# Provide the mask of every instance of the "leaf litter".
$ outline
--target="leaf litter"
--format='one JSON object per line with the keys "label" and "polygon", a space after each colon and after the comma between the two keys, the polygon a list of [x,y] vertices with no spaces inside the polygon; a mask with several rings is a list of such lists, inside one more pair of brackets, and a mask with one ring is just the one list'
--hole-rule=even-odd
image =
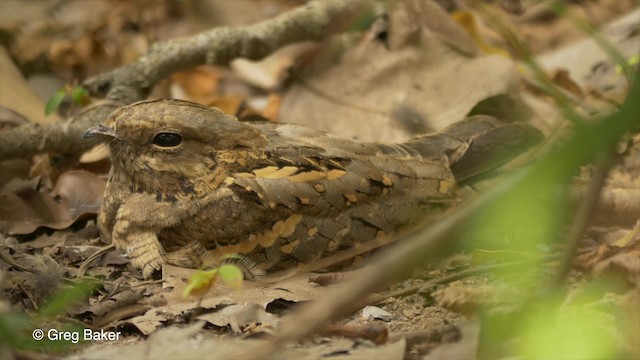
{"label": "leaf litter", "polygon": [[[478,109],[478,105],[499,99],[517,105],[499,117],[523,117],[549,131],[559,118],[540,97],[521,86],[520,65],[505,55],[485,54],[500,46],[483,23],[471,23],[477,34],[467,35],[448,14],[428,2],[408,1],[396,4],[386,21],[375,25],[360,39],[336,39],[334,44],[313,44],[276,54],[264,63],[236,62],[231,71],[209,67],[186,71],[170,79],[169,90],[155,89],[157,96],[177,96],[225,107],[226,112],[236,113],[249,104],[253,111],[273,121],[296,122],[360,140],[399,141],[426,130],[440,129]],[[140,273],[127,269],[127,258],[117,251],[109,251],[91,264],[86,274],[102,281],[102,287],[82,305],[68,313],[88,326],[123,331],[127,339],[116,344],[95,344],[70,358],[134,357],[139,358],[236,358],[258,350],[298,305],[315,299],[324,288],[308,280],[318,275],[302,274],[274,283],[247,280],[239,291],[218,284],[198,300],[181,297],[193,270],[165,266],[161,282],[144,282]],[[2,163],[0,167],[13,175],[3,180],[0,198],[0,226],[5,235],[0,248],[5,296],[15,308],[32,312],[67,278],[73,278],[82,262],[105,245],[98,238],[94,219],[101,201],[104,179],[90,172],[62,171],[49,185],[37,178],[28,179],[24,168]],[[339,355],[343,358],[419,358],[432,359],[477,356],[479,324],[473,320],[486,303],[508,315],[514,308],[508,286],[496,284],[488,276],[475,276],[378,303],[387,321],[354,315],[341,320],[341,325],[372,327],[382,325],[392,334],[385,346],[357,337],[318,336],[281,349],[273,358],[319,358]],[[600,227],[586,238],[574,264],[574,292],[586,291],[580,276],[616,278],[624,283],[616,292],[602,297],[589,306],[633,308],[639,301],[632,293],[639,286],[638,209],[637,205],[639,136],[635,134],[621,150],[620,165],[609,177],[597,215],[606,215],[596,221]],[[21,63],[49,50],[54,64],[66,76],[98,72],[144,52],[149,42],[145,34],[127,33],[127,17],[119,18],[102,7],[96,8],[103,16],[100,26],[85,24],[77,16],[84,6],[64,2],[68,8],[57,15],[80,21],[82,32],[68,39],[69,23],[53,24],[58,31],[39,38],[38,29],[23,32],[14,49]],[[582,47],[577,50],[561,47],[558,51],[574,51],[587,61],[577,64],[581,70],[540,57],[549,72],[556,72],[556,83],[594,108],[607,109],[603,103],[620,103],[626,90],[611,64],[594,56]],[[388,292],[410,288],[472,266],[470,258],[456,255],[419,272],[407,281],[389,285]],[[549,14],[518,16],[518,22],[532,28],[546,27]],[[147,24],[169,19],[171,10],[163,6],[155,15],[146,17]],[[105,33],[127,44],[114,50],[106,47]],[[626,38],[625,54],[639,50]],[[26,26],[18,20],[6,24],[15,29]],[[6,259],[34,272],[18,271]],[[334,62],[339,46],[346,47],[338,62]],[[36,45],[28,52],[20,53],[32,40]],[[567,53],[555,53],[547,59],[568,57]],[[327,112],[340,121],[325,121]],[[50,11],[41,5],[36,5],[38,13]],[[126,3],[114,12],[128,12]],[[488,38],[489,48],[477,41]],[[595,1],[594,6],[603,6],[608,1]],[[533,47],[547,48],[542,40]],[[341,275],[320,275],[341,280]]]}

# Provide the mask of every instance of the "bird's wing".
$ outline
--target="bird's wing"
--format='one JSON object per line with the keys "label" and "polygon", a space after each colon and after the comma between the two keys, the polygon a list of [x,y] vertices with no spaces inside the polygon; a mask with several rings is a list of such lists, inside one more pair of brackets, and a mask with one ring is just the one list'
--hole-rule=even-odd
{"label": "bird's wing", "polygon": [[384,153],[374,144],[361,143],[331,136],[323,132],[294,125],[255,125],[270,139],[265,149],[269,161],[250,171],[232,174],[234,184],[250,193],[265,207],[275,209],[279,204],[292,211],[310,215],[327,216],[386,198],[401,198],[405,196],[426,201],[450,196],[453,185],[453,178],[447,166],[439,161],[425,160],[419,157]]}

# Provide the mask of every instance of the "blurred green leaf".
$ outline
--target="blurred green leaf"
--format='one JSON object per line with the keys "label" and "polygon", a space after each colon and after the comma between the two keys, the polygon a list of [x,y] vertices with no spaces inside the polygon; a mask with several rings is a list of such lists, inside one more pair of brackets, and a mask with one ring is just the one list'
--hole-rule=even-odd
{"label": "blurred green leaf", "polygon": [[194,296],[200,296],[204,294],[209,291],[215,280],[220,270],[216,268],[209,270],[199,270],[193,273],[189,280],[187,287],[184,290],[182,295],[183,297]]}
{"label": "blurred green leaf", "polygon": [[523,335],[518,352],[521,357],[527,359],[611,359],[616,357],[618,351],[617,340],[615,336],[616,330],[615,318],[608,314],[591,310],[585,307],[573,306],[558,306],[549,302],[540,308],[537,316],[529,316],[529,322],[524,326]]}
{"label": "blurred green leaf", "polygon": [[83,279],[83,280],[75,284],[63,288],[46,301],[44,305],[41,308],[39,314],[45,317],[54,317],[63,314],[68,309],[87,299],[95,290],[98,285],[97,281],[90,279]]}
{"label": "blurred green leaf", "polygon": [[90,98],[88,90],[80,86],[76,86],[78,87],[74,87],[70,94],[73,101],[76,104],[84,106],[88,104],[90,102]]}
{"label": "blurred green leaf", "polygon": [[242,271],[236,266],[232,264],[223,264],[219,269],[220,275],[225,284],[234,288],[240,288],[242,285],[244,276]]}
{"label": "blurred green leaf", "polygon": [[24,342],[25,334],[20,330],[29,328],[30,320],[25,314],[16,313],[4,312],[0,314],[0,337],[5,343],[17,346]]}
{"label": "blurred green leaf", "polygon": [[[568,186],[583,166],[593,161],[601,154],[612,151],[625,132],[635,129],[640,125],[640,85],[636,76],[625,102],[616,113],[596,121],[586,121],[563,143],[540,159],[528,169],[513,177],[513,185],[503,191],[502,195],[481,211],[466,231],[471,235],[483,233],[473,244],[476,248],[491,249],[490,243],[500,237],[504,237],[499,251],[483,253],[485,257],[498,256],[507,252],[536,252],[551,250],[556,254],[566,248],[566,231],[571,224],[574,210],[568,199]],[[487,306],[484,310],[486,318],[483,322],[482,341],[479,349],[480,357],[553,358],[614,358],[619,355],[621,338],[611,334],[616,327],[614,316],[607,312],[598,312],[580,305],[566,293],[565,287],[559,288],[555,282],[557,268],[543,263],[542,256],[539,262],[532,262],[528,268],[518,273],[493,272],[495,278],[519,290],[524,295],[518,302],[523,304],[519,309],[505,316],[497,316],[492,306]],[[601,288],[600,293],[621,288],[609,282]],[[598,300],[590,291],[591,301]],[[574,301],[567,306],[566,301]]]}
{"label": "blurred green leaf", "polygon": [[64,89],[61,89],[56,92],[47,102],[45,108],[45,115],[49,115],[57,110],[66,96]]}

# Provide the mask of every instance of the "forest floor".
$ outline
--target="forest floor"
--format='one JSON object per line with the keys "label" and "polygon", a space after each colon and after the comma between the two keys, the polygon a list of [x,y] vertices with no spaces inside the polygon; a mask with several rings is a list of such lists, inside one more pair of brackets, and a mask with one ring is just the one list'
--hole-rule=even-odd
{"label": "forest floor", "polygon": [[[580,227],[570,221],[553,230],[558,239],[567,239],[578,226],[578,247],[567,250],[562,241],[514,245],[522,234],[498,234],[480,227],[469,230],[459,245],[406,270],[407,276],[378,288],[378,292],[358,299],[360,307],[302,338],[273,345],[281,326],[303,326],[302,305],[348,291],[348,285],[368,268],[336,273],[299,271],[280,278],[269,277],[245,280],[239,290],[220,283],[199,298],[182,296],[196,270],[165,266],[157,278],[149,280],[129,267],[126,255],[114,249],[91,258],[106,246],[95,223],[110,166],[108,150],[102,145],[73,158],[52,152],[0,161],[0,359],[205,358],[368,359],[535,358],[637,358],[640,354],[640,138],[637,127],[618,141],[597,193],[601,199],[593,204]],[[507,23],[526,45],[552,85],[571,101],[571,107],[587,120],[602,118],[618,111],[630,90],[629,82],[597,37],[580,28],[585,23],[602,31],[602,37],[636,70],[640,51],[640,12],[635,1],[601,0],[567,2],[564,16],[532,1],[486,1],[481,9],[467,1],[399,1],[357,35],[343,34],[323,43],[306,42],[285,47],[259,62],[238,59],[228,67],[204,65],[175,73],[154,88],[149,98],[181,98],[220,108],[227,113],[297,123],[362,141],[400,142],[420,132],[438,131],[468,115],[488,113],[501,119],[515,117],[536,126],[550,139],[542,150],[520,161],[521,165],[571,136],[566,114],[544,87],[499,24]],[[0,133],[28,124],[59,125],[91,100],[79,86],[85,79],[138,60],[154,42],[192,35],[218,26],[246,26],[280,15],[300,5],[296,0],[180,1],[61,0],[57,1],[0,1]],[[596,162],[584,165],[567,192],[588,199],[590,186],[602,167]],[[501,177],[460,188],[458,208],[501,181]],[[564,263],[571,264],[557,293],[545,288]],[[545,238],[533,229],[519,229],[528,238]],[[420,3],[441,4],[440,13]],[[377,250],[378,259],[394,245]],[[338,60],[334,50],[343,46]],[[45,106],[54,111],[45,117]]]}

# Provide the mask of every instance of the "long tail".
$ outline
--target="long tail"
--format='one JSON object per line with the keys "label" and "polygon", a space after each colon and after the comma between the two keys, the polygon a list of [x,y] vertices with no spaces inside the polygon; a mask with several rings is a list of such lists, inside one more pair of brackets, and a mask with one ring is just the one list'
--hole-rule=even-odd
{"label": "long tail", "polygon": [[504,123],[493,117],[484,115],[479,115],[467,118],[448,127],[439,133],[414,137],[403,145],[407,146],[417,151],[423,158],[448,161],[452,171],[458,182],[463,182],[497,168],[544,140],[544,135],[537,129],[529,124],[521,123]]}

